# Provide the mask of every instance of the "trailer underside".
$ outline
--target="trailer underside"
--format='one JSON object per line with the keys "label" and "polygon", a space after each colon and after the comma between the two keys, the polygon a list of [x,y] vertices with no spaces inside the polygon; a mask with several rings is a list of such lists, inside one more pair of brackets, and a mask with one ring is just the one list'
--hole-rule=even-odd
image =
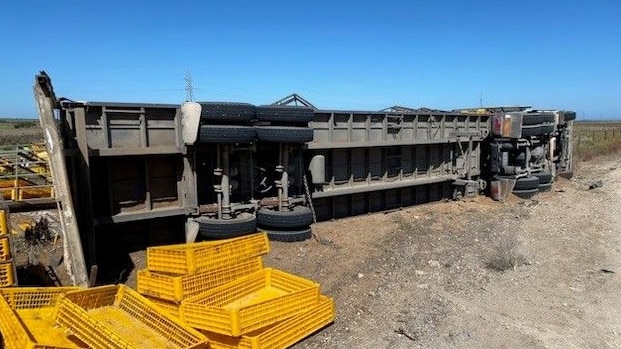
{"label": "trailer underside", "polygon": [[[55,113],[61,139],[49,141],[48,148],[61,149],[66,174],[61,174],[68,185],[66,198],[74,211],[74,224],[79,232],[76,236],[84,247],[85,265],[91,283],[119,282],[128,266],[127,253],[151,245],[194,240],[195,235],[204,239],[229,237],[261,229],[285,241],[309,237],[311,222],[387,210],[446,199],[454,199],[483,192],[491,178],[489,155],[493,114],[395,107],[380,111],[319,110],[296,94],[270,105],[256,106],[240,103],[206,102],[180,105],[91,102],[78,102],[47,96],[55,105],[42,105],[42,121]],[[41,95],[52,82],[43,74],[37,77],[36,89]]]}

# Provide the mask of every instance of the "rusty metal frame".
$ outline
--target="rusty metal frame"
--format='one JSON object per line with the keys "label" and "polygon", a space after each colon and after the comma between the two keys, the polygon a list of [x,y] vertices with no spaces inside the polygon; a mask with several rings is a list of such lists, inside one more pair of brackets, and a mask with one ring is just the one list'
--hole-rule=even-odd
{"label": "rusty metal frame", "polygon": [[311,108],[314,110],[319,110],[313,104],[299,95],[295,93],[292,94],[287,96],[277,101],[272,103],[272,105],[287,106],[302,106],[306,107]]}
{"label": "rusty metal frame", "polygon": [[62,230],[63,242],[63,259],[68,273],[73,285],[85,287],[89,286],[89,280],[79,231],[69,183],[61,139],[57,129],[54,111],[57,101],[49,77],[45,72],[41,72],[36,78],[33,90],[38,109],[40,122],[44,132],[46,146],[48,150],[50,161],[50,167],[53,177],[59,215]]}

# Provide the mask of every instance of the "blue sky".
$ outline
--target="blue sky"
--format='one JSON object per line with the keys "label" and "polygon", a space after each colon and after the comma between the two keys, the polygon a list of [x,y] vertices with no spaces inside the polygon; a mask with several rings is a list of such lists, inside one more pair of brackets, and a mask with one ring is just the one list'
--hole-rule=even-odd
{"label": "blue sky", "polygon": [[23,1],[4,2],[0,15],[0,117],[36,117],[31,87],[35,73],[44,68],[52,78],[57,95],[76,100],[180,103],[185,99],[184,74],[190,70],[195,88],[195,100],[243,101],[258,104],[267,104],[296,91],[320,108],[377,110],[393,105],[447,109],[478,106],[481,97],[484,105],[531,104],[540,108],[573,109],[583,118],[621,118],[621,2],[616,0],[514,1],[471,0],[403,1],[176,1]]}

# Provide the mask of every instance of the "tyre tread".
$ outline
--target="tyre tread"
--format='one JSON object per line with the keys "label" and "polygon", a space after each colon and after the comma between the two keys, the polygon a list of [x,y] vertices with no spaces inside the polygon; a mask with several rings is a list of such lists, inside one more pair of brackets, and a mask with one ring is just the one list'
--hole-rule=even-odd
{"label": "tyre tread", "polygon": [[314,119],[314,111],[312,108],[295,106],[283,106],[265,105],[256,107],[256,118],[260,121],[280,122],[295,123],[301,123],[306,124]]}
{"label": "tyre tread", "polygon": [[254,126],[258,141],[280,143],[305,143],[313,140],[313,129],[306,127],[282,126]]}
{"label": "tyre tread", "polygon": [[269,240],[273,241],[286,242],[294,242],[303,241],[311,238],[312,234],[312,228],[306,228],[308,229],[290,231],[268,230],[266,232]]}
{"label": "tyre tread", "polygon": [[266,209],[261,209],[257,211],[257,225],[262,228],[273,229],[297,229],[307,227],[313,222],[312,210],[305,206],[295,206],[292,211],[278,211]]}
{"label": "tyre tread", "polygon": [[250,126],[224,125],[201,125],[199,133],[199,141],[207,143],[252,143],[256,138],[256,134],[254,128]]}
{"label": "tyre tread", "polygon": [[203,237],[209,239],[222,239],[236,237],[254,233],[256,232],[257,221],[255,216],[243,216],[235,218],[229,220],[200,217],[194,220],[199,224],[199,234]]}

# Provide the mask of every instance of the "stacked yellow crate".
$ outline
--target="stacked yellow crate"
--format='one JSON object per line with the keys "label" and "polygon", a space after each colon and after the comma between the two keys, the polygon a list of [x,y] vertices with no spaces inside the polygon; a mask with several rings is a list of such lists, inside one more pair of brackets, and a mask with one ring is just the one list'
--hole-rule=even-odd
{"label": "stacked yellow crate", "polygon": [[63,328],[56,326],[55,319],[58,299],[67,292],[78,290],[78,288],[62,287],[37,288],[32,287],[11,287],[0,289],[0,331],[3,337],[5,348],[10,349],[38,349],[42,348],[53,349],[88,348],[88,345],[73,336],[68,335]]}
{"label": "stacked yellow crate", "polygon": [[15,285],[14,268],[11,257],[12,257],[9,238],[9,232],[8,213],[5,211],[0,209],[0,287],[5,287]]}
{"label": "stacked yellow crate", "polygon": [[211,348],[246,348],[253,349],[286,348],[330,323],[334,320],[335,312],[333,299],[320,295],[319,283],[270,268],[263,268],[262,255],[269,253],[269,242],[265,232],[237,238],[211,242],[154,247],[147,249],[147,269],[138,272],[138,292],[149,298],[156,304],[178,317],[185,323],[201,331],[208,337]]}
{"label": "stacked yellow crate", "polygon": [[206,336],[188,326],[161,309],[127,286],[121,285],[108,285],[69,292],[59,299],[56,317],[56,323],[91,348],[126,349],[160,348],[181,349],[207,349],[208,345]]}
{"label": "stacked yellow crate", "polygon": [[181,302],[186,299],[200,294],[205,291],[253,273],[264,269],[261,256],[269,252],[269,244],[266,234],[256,234],[243,237],[213,242],[205,242],[151,247],[147,249],[147,269],[139,270],[137,274],[137,291],[166,309],[172,310],[174,315],[179,316],[179,307]]}
{"label": "stacked yellow crate", "polygon": [[124,285],[108,285],[92,288],[46,287],[42,288],[24,287],[11,287],[0,289],[0,332],[4,338],[0,347],[8,349],[64,349],[87,348],[128,349],[159,348],[180,349],[207,349],[208,345],[206,336],[163,311],[135,291]]}

